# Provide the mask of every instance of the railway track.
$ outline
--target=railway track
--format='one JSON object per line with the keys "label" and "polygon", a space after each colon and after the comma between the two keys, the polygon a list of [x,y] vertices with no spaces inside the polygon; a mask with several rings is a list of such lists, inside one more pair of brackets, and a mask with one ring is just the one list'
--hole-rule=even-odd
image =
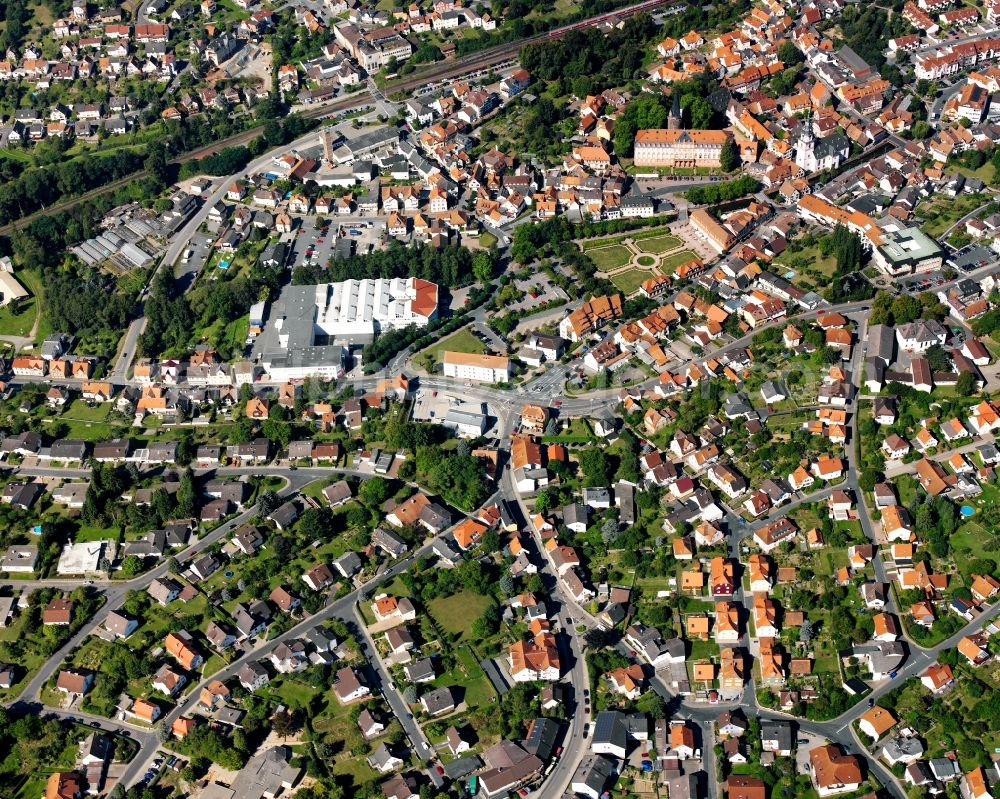
{"label": "railway track", "polygon": [[[610,19],[632,16],[659,6],[676,4],[676,0],[646,0],[640,3],[563,26],[550,31],[475,52],[449,62],[438,63],[416,72],[411,76],[388,83],[383,90],[384,95],[419,88],[433,82],[491,68],[511,58],[525,45],[558,38],[570,31],[593,26]],[[0,236],[8,236],[19,227],[24,227],[34,219],[67,210],[147,176],[148,172],[140,171],[75,197],[60,201],[46,208],[0,227]],[[371,91],[364,89],[344,98],[317,105],[299,112],[305,119],[321,119],[364,106],[372,101]],[[261,128],[255,127],[210,144],[179,154],[168,163],[175,164],[212,155],[223,149],[247,144],[260,134]]]}

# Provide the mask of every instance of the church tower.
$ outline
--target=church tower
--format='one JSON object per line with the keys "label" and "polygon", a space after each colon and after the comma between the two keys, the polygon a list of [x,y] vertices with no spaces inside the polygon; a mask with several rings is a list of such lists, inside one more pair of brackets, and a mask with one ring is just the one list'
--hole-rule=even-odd
{"label": "church tower", "polygon": [[808,173],[816,171],[817,165],[815,150],[816,143],[811,118],[803,120],[803,129],[798,139],[795,150],[795,161],[798,166]]}
{"label": "church tower", "polygon": [[668,130],[674,130],[683,129],[683,113],[680,104],[679,92],[675,91],[672,93],[673,99],[672,107],[668,117]]}

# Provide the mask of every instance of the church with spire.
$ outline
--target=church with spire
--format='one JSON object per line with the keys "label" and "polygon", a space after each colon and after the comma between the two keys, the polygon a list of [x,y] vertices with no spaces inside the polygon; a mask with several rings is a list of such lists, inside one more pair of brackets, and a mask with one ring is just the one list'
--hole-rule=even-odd
{"label": "church with spire", "polygon": [[822,138],[816,139],[811,117],[802,121],[802,129],[795,146],[795,163],[807,173],[813,173],[838,167],[848,158],[850,151],[850,142],[847,137],[839,133],[833,133]]}
{"label": "church with spire", "polygon": [[679,92],[675,91],[671,93],[673,97],[672,107],[668,117],[668,130],[678,130],[683,129],[683,113],[680,104]]}

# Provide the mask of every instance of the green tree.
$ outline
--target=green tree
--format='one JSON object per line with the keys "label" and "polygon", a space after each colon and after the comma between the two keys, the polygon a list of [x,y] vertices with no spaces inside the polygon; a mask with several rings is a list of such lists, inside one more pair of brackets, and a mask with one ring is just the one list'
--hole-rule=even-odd
{"label": "green tree", "polygon": [[493,274],[493,261],[488,252],[480,251],[473,254],[472,263],[472,270],[473,276],[477,281],[485,284],[492,280]]}
{"label": "green tree", "polygon": [[476,639],[482,640],[494,634],[499,630],[501,618],[499,607],[494,604],[490,604],[480,617],[473,621],[471,628],[471,632]]}
{"label": "green tree", "polygon": [[279,448],[283,449],[288,446],[291,436],[291,430],[288,423],[274,419],[268,418],[261,424],[261,434]]}
{"label": "green tree", "polygon": [[880,477],[879,473],[870,469],[863,469],[859,478],[859,485],[863,491],[871,492],[879,481]]}
{"label": "green tree", "polygon": [[692,129],[706,129],[710,127],[713,115],[713,110],[706,98],[692,94],[686,94],[681,99],[681,106],[688,115],[689,124]]}
{"label": "green tree", "polygon": [[890,307],[891,317],[895,324],[905,324],[920,318],[922,306],[918,298],[908,294],[901,294],[893,300]]}
{"label": "green tree", "polygon": [[948,371],[951,365],[950,358],[943,348],[939,345],[933,345],[926,351],[924,356],[928,362],[932,371]]}
{"label": "green tree", "polygon": [[739,154],[734,141],[727,137],[721,149],[720,156],[720,164],[722,169],[727,172],[730,172],[736,168],[739,162]]}
{"label": "green tree", "polygon": [[640,712],[656,720],[666,719],[667,714],[667,706],[663,699],[659,694],[652,690],[648,690],[640,696],[636,703],[636,709]]}
{"label": "green tree", "polygon": [[616,121],[613,140],[615,152],[620,156],[631,156],[633,149],[635,134],[641,130],[661,128],[665,126],[669,111],[664,98],[660,95],[653,95],[643,94],[628,105]]}
{"label": "green tree", "polygon": [[790,66],[801,63],[804,59],[797,47],[789,39],[782,41],[778,48],[778,57],[786,66]]}
{"label": "green tree", "polygon": [[956,392],[961,396],[970,396],[976,391],[977,385],[977,381],[974,373],[970,371],[964,371],[959,374],[956,385]]}
{"label": "green tree", "polygon": [[129,555],[122,561],[121,571],[123,575],[128,578],[134,577],[141,573],[143,569],[143,563],[142,559],[135,555]]}
{"label": "green tree", "polygon": [[194,483],[193,473],[189,467],[184,472],[176,495],[177,505],[177,513],[182,518],[191,518],[196,515],[197,501]]}
{"label": "green tree", "polygon": [[329,532],[332,526],[333,518],[332,512],[327,506],[322,506],[318,508],[311,508],[302,515],[300,523],[300,528],[303,534],[310,540],[319,539],[323,539]]}
{"label": "green tree", "polygon": [[605,451],[596,447],[592,447],[582,451],[579,455],[579,464],[588,486],[608,486],[611,479],[611,463]]}
{"label": "green tree", "polygon": [[369,508],[378,508],[389,498],[389,484],[384,478],[376,476],[368,478],[361,482],[358,495],[361,502]]}

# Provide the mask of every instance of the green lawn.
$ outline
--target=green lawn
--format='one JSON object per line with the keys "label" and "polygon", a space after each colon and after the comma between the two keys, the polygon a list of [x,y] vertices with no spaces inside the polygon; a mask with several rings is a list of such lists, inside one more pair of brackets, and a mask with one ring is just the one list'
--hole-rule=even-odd
{"label": "green lawn", "polygon": [[837,569],[848,565],[848,558],[846,549],[832,549],[826,548],[815,554],[812,564],[817,575],[833,576]]}
{"label": "green lawn", "polygon": [[689,642],[691,646],[691,651],[689,657],[689,662],[713,659],[719,657],[719,647],[711,637],[707,640],[692,640]]}
{"label": "green lawn", "polygon": [[900,505],[905,507],[909,507],[912,500],[920,491],[919,483],[912,475],[904,474],[893,478],[892,482],[896,489]]}
{"label": "green lawn", "polygon": [[595,249],[606,247],[615,244],[619,244],[630,238],[630,234],[624,234],[624,235],[601,237],[578,242],[578,246],[585,252]]}
{"label": "green lawn", "polygon": [[464,328],[437,342],[422,352],[420,357],[429,367],[442,360],[444,352],[449,351],[474,354],[482,354],[486,352],[486,347],[468,328]]}
{"label": "green lawn", "polygon": [[67,419],[63,417],[59,421],[65,424],[67,428],[66,437],[73,439],[79,439],[90,442],[106,440],[112,438],[112,428],[110,424],[98,422],[90,422],[71,419]]}
{"label": "green lawn", "polygon": [[483,706],[496,700],[496,695],[492,685],[480,666],[478,658],[469,645],[460,645],[452,651],[457,665],[439,676],[427,687],[432,688],[446,687],[459,690],[461,701],[466,703],[469,708]]}
{"label": "green lawn", "polygon": [[585,419],[581,418],[572,418],[567,426],[557,435],[551,436],[543,436],[542,443],[561,443],[565,444],[586,443],[593,441],[593,433],[589,425]]}
{"label": "green lawn", "polygon": [[679,252],[666,257],[662,258],[659,265],[660,271],[664,274],[670,274],[680,265],[698,258],[697,254],[690,250],[683,250]]}
{"label": "green lawn", "polygon": [[951,551],[957,568],[967,582],[971,582],[971,575],[973,571],[970,567],[971,561],[986,558],[996,561],[995,543],[997,539],[996,532],[988,530],[973,517],[973,520],[962,525],[951,537],[949,542]]}
{"label": "green lawn", "polygon": [[118,528],[97,528],[81,526],[73,536],[74,543],[79,543],[106,540],[117,541],[120,533]]}
{"label": "green lawn", "polygon": [[638,290],[643,281],[647,279],[651,276],[650,272],[638,269],[629,269],[631,270],[616,274],[610,277],[611,282],[625,295],[630,295]]}
{"label": "green lawn", "polygon": [[11,306],[0,307],[0,335],[25,337],[29,334],[34,323],[36,311],[36,298],[28,297],[19,301],[16,305],[17,310],[13,311]]}
{"label": "green lawn", "polygon": [[304,709],[308,707],[317,693],[316,688],[285,675],[269,683],[270,694],[279,697],[282,702],[292,708]]}
{"label": "green lawn", "polygon": [[462,591],[449,597],[437,598],[427,602],[428,610],[445,631],[455,634],[461,634],[463,640],[468,640],[471,636],[471,626],[473,621],[481,616],[493,600],[468,591]]}
{"label": "green lawn", "polygon": [[816,286],[821,279],[832,275],[836,268],[836,259],[832,254],[824,256],[818,244],[793,252],[787,248],[774,262],[776,273],[782,274],[787,270],[795,271],[794,280],[808,282],[810,286]]}
{"label": "green lawn", "polygon": [[29,291],[29,296],[24,298],[17,303],[17,313],[13,312],[9,307],[0,308],[0,334],[14,336],[27,336],[33,326],[43,295],[43,286],[41,278],[37,270],[26,269],[16,271],[15,277]]}
{"label": "green lawn", "polygon": [[675,249],[683,244],[682,240],[675,236],[671,235],[664,235],[638,240],[634,243],[638,249],[645,253],[659,254],[665,252]]}
{"label": "green lawn", "polygon": [[605,271],[609,271],[627,265],[631,259],[633,253],[625,247],[620,245],[612,245],[589,250],[587,253],[591,259],[600,270]]}
{"label": "green lawn", "polygon": [[929,235],[936,237],[942,236],[948,228],[964,216],[978,207],[986,204],[987,199],[980,195],[963,195],[957,198],[933,197],[918,205],[914,214],[922,221],[920,227]]}
{"label": "green lawn", "polygon": [[947,167],[956,171],[968,177],[974,177],[979,179],[988,185],[992,185],[996,170],[992,162],[986,161],[983,165],[974,170],[958,162],[948,164]]}
{"label": "green lawn", "polygon": [[81,399],[75,399],[65,409],[62,415],[62,419],[68,421],[75,421],[87,423],[98,422],[105,422],[109,415],[111,408],[111,403],[100,403],[91,405]]}

